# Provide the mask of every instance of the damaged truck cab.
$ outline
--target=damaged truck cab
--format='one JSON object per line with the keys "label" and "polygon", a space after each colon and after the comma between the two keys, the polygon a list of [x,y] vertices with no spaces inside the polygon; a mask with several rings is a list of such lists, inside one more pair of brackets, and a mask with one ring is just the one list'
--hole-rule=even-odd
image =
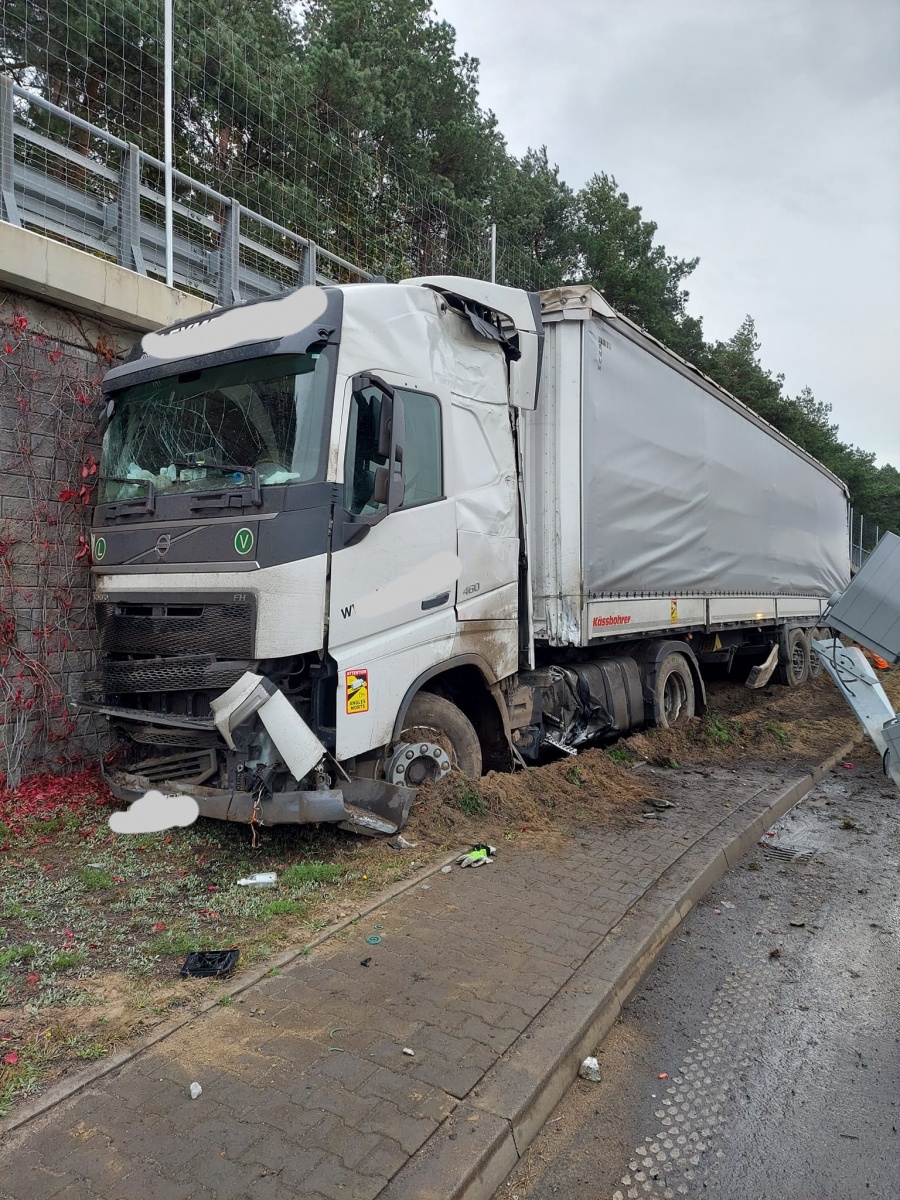
{"label": "damaged truck cab", "polygon": [[100,660],[77,703],[109,718],[122,751],[107,773],[113,793],[127,802],[152,787],[194,795],[202,815],[258,823],[332,821],[355,830],[393,832],[404,824],[416,786],[457,769],[470,776],[535,758],[548,746],[571,754],[590,741],[651,722],[674,725],[702,710],[701,664],[741,658],[796,685],[810,670],[810,645],[829,596],[849,578],[845,488],[834,477],[735,400],[619,315],[589,288],[565,288],[541,295],[454,276],[311,288],[222,310],[146,335],[104,381],[109,413],[91,541]]}
{"label": "damaged truck cab", "polygon": [[521,332],[483,303],[446,294],[435,284],[312,287],[210,314],[143,337],[126,362],[107,373],[108,415],[92,541],[100,662],[80,705],[108,715],[127,752],[108,772],[113,792],[127,801],[153,786],[193,794],[204,815],[240,820],[348,822],[355,827],[394,830],[404,823],[414,786],[458,766],[477,777],[485,760],[471,719],[488,731],[489,754],[497,765],[510,760],[499,683],[517,670],[520,518],[512,403],[534,406],[539,366],[540,305],[526,294],[475,284],[484,294],[510,292]]}

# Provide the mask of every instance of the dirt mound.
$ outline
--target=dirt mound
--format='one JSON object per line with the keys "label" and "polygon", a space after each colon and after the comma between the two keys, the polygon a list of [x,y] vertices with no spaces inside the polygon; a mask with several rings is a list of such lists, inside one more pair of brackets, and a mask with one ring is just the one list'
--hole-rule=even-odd
{"label": "dirt mound", "polygon": [[[857,720],[829,676],[824,675],[796,690],[774,685],[756,692],[734,684],[713,683],[709,686],[707,713],[677,730],[648,729],[621,741],[620,747],[637,758],[646,759],[655,765],[672,766],[684,763],[706,763],[763,760],[774,763],[808,765],[824,759],[860,729]],[[895,706],[900,698],[900,670],[885,672],[881,682]]]}
{"label": "dirt mound", "polygon": [[507,831],[517,833],[546,833],[552,830],[562,833],[582,823],[619,825],[640,814],[642,800],[651,793],[642,780],[599,749],[590,749],[574,758],[509,774],[491,772],[476,783],[455,774],[420,789],[409,822],[410,836],[454,844]]}

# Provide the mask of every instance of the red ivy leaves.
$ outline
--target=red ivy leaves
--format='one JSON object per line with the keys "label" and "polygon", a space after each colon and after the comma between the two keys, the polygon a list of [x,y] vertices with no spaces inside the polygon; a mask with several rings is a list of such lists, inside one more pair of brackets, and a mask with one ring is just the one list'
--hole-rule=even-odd
{"label": "red ivy leaves", "polygon": [[[0,821],[16,836],[37,822],[46,821],[65,811],[90,816],[96,813],[95,805],[108,800],[108,793],[97,766],[90,766],[67,776],[36,775],[25,778],[17,789],[0,788]],[[33,844],[44,844],[36,838]]]}

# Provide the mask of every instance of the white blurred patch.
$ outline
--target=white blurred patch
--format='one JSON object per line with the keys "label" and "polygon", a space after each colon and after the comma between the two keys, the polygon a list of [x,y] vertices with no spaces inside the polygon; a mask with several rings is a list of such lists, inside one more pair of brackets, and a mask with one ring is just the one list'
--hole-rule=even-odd
{"label": "white blurred patch", "polygon": [[188,795],[167,795],[157,790],[151,790],[134,802],[127,811],[112,813],[107,821],[112,832],[123,834],[140,834],[158,832],[179,826],[187,826],[195,822],[199,814],[197,802]]}
{"label": "white blurred patch", "polygon": [[433,556],[419,566],[385,584],[357,601],[355,607],[356,615],[366,618],[381,617],[414,601],[423,600],[443,591],[452,589],[461,572],[462,564],[458,556],[448,551]]}

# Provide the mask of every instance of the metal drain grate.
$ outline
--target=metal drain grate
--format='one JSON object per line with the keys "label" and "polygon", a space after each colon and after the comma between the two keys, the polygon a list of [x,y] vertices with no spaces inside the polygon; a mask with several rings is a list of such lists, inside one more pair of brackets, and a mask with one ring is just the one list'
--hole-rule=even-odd
{"label": "metal drain grate", "polygon": [[760,842],[765,856],[787,861],[807,862],[811,860],[816,850],[780,845],[775,845],[765,842]]}

